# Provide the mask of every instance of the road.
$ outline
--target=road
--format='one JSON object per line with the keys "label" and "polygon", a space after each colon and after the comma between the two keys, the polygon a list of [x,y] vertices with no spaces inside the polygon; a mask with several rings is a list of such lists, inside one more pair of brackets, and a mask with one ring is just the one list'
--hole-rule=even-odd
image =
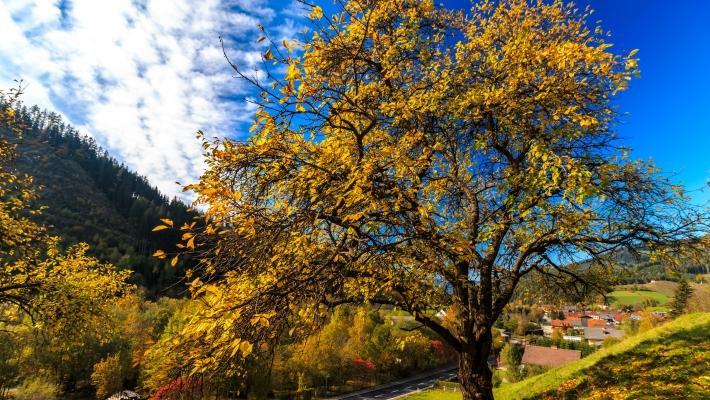
{"label": "road", "polygon": [[447,367],[427,373],[417,375],[407,379],[340,396],[331,398],[329,400],[382,400],[393,399],[425,389],[431,388],[436,381],[449,379],[455,377],[457,369],[456,367]]}

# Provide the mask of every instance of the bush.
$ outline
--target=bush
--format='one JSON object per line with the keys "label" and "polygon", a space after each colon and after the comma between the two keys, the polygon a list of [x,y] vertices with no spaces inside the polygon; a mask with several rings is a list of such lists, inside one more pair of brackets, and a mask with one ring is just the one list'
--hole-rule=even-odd
{"label": "bush", "polygon": [[520,365],[523,355],[524,351],[524,347],[518,344],[509,343],[505,346],[501,352],[500,357],[502,363],[506,366],[510,368],[517,368],[518,365]]}
{"label": "bush", "polygon": [[58,398],[59,393],[59,389],[58,385],[51,383],[40,377],[35,378],[31,378],[24,381],[18,388],[15,394],[15,400],[53,400]]}
{"label": "bush", "polygon": [[193,377],[179,377],[158,389],[151,397],[152,400],[193,400],[200,399],[205,392],[203,382],[201,379]]}
{"label": "bush", "polygon": [[549,368],[543,367],[544,366],[531,365],[527,365],[521,370],[519,378],[520,380],[528,378],[534,376],[539,375],[546,372]]}

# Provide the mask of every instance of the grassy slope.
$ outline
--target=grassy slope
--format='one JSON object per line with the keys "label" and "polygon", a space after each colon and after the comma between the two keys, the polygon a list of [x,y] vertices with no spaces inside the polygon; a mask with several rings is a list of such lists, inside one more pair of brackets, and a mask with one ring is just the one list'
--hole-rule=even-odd
{"label": "grassy slope", "polygon": [[623,305],[640,305],[647,299],[657,300],[658,304],[663,305],[667,303],[669,299],[668,296],[658,292],[641,290],[636,291],[618,290],[610,293],[609,297],[612,299],[612,303],[616,306]]}
{"label": "grassy slope", "polygon": [[[683,316],[662,326],[632,337],[611,347],[601,350],[579,361],[513,384],[506,384],[495,390],[495,399],[501,400],[544,399],[612,399],[641,398],[661,398],[710,399],[710,313],[695,313]],[[427,391],[406,398],[413,400],[457,400],[461,398],[460,394],[440,391]]]}
{"label": "grassy slope", "polygon": [[618,344],[599,351],[579,361],[517,383],[506,385],[496,390],[496,400],[561,398],[672,398],[703,399],[710,398],[710,313],[696,313],[683,316],[662,326],[630,338]]}

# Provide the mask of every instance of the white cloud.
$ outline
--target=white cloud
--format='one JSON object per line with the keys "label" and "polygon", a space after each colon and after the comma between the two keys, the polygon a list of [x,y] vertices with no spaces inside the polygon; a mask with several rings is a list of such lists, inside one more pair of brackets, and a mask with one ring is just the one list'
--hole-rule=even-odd
{"label": "white cloud", "polygon": [[280,36],[291,35],[298,27],[291,9],[278,13],[264,0],[114,0],[108,1],[0,0],[0,87],[12,86],[13,79],[22,78],[27,87],[23,101],[63,113],[80,130],[90,135],[131,168],[144,175],[169,196],[180,195],[180,188],[173,182],[187,183],[196,180],[203,168],[201,149],[194,133],[200,128],[210,136],[239,135],[239,123],[249,120],[253,107],[239,98],[248,94],[243,85],[235,79],[222,55],[218,37],[225,36],[228,50],[234,61],[248,67],[258,61],[258,24],[278,24],[276,30]]}

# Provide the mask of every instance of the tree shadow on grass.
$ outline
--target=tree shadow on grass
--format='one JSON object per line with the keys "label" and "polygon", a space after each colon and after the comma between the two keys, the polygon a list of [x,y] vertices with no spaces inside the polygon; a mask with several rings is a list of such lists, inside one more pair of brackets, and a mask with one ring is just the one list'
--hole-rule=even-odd
{"label": "tree shadow on grass", "polygon": [[560,386],[557,390],[543,394],[537,399],[710,399],[710,323],[681,331],[659,339],[646,341],[626,352],[608,356],[600,360],[592,367],[584,371],[583,375]]}

